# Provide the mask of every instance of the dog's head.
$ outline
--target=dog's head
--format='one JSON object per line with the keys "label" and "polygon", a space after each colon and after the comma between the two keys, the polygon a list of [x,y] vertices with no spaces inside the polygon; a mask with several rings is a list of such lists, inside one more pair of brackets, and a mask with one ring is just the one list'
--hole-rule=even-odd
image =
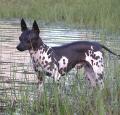
{"label": "dog's head", "polygon": [[20,42],[17,47],[17,50],[21,51],[30,50],[37,50],[40,46],[40,44],[41,46],[43,42],[42,41],[40,37],[39,36],[40,31],[39,30],[38,24],[37,24],[35,20],[33,23],[32,29],[28,29],[28,28],[23,18],[21,21],[21,30],[22,32],[19,38]]}

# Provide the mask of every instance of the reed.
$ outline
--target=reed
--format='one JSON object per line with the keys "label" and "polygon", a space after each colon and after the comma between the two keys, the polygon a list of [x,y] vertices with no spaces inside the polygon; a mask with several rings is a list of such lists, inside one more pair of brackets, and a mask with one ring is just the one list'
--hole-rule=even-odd
{"label": "reed", "polygon": [[[19,91],[15,92],[17,96],[17,102],[15,106],[11,106],[12,102],[8,105],[8,110],[7,108],[6,114],[15,114],[33,115],[31,114],[40,115],[71,115],[75,114],[80,115],[107,115],[105,114],[112,115],[119,115],[120,113],[119,107],[120,105],[120,76],[120,70],[119,72],[120,65],[117,65],[118,61],[112,60],[112,62],[111,63],[108,57],[106,60],[107,64],[110,64],[107,66],[113,65],[109,68],[106,67],[106,72],[105,77],[106,75],[105,82],[105,86],[104,90],[100,91],[99,88],[93,89],[87,89],[89,88],[85,85],[85,81],[83,78],[83,73],[80,72],[77,77],[73,76],[72,82],[68,86],[64,84],[65,78],[68,76],[65,76],[64,80],[60,82],[59,86],[57,83],[51,82],[44,83],[44,92],[40,93],[36,86],[37,85],[31,85],[25,84],[27,85],[21,85]],[[9,101],[10,100],[8,96],[4,97],[4,101],[5,99]]]}
{"label": "reed", "polygon": [[[16,71],[19,67],[14,61],[10,67],[10,72],[14,78],[9,89],[5,89],[5,81],[0,81],[0,111],[2,111],[7,115],[11,114],[12,115],[71,115],[120,115],[120,63],[117,59],[110,60],[110,58],[106,57],[105,64],[105,87],[103,91],[100,91],[99,88],[93,90],[88,88],[83,78],[83,74],[81,71],[75,78],[75,75],[70,76],[73,77],[72,82],[68,85],[65,84],[66,78],[58,84],[49,82],[44,84],[44,92],[40,93],[38,89],[34,83],[30,84],[26,76],[29,76],[26,74],[22,74],[25,78],[23,82],[17,84],[15,79],[17,76]],[[66,24],[78,27],[85,26],[94,27],[100,29],[104,28],[113,31],[119,30],[120,20],[119,22],[120,16],[120,10],[119,3],[120,5],[120,0],[0,0],[0,18],[4,19],[19,18],[23,18],[40,20],[46,23],[52,23],[63,22]],[[1,76],[3,70],[2,66],[0,66],[0,70]],[[100,39],[104,41],[106,36],[104,35]],[[22,65],[21,71],[25,71],[24,65]],[[0,48],[2,45],[2,39],[0,39]],[[117,48],[120,49],[118,42]],[[1,47],[0,52],[2,55],[2,49]],[[116,46],[115,44],[110,47]],[[3,107],[5,107],[3,111]]]}
{"label": "reed", "polygon": [[108,29],[112,31],[120,30],[119,29],[120,21],[120,16],[119,14],[120,10],[119,3],[120,5],[120,0],[74,0],[76,1],[70,0],[34,0],[36,1],[32,0],[1,0],[0,3],[0,18],[21,18],[34,19],[43,21],[46,23],[60,22],[64,22],[66,24],[71,25],[77,27],[85,26],[94,27],[102,29]]}

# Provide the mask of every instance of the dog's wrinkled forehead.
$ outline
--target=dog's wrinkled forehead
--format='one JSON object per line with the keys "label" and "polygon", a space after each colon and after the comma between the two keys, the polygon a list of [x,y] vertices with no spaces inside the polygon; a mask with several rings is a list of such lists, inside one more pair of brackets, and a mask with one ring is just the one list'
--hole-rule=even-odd
{"label": "dog's wrinkled forehead", "polygon": [[19,38],[21,42],[23,39],[25,41],[34,39],[38,37],[38,33],[37,35],[33,30],[27,30],[23,32],[22,32]]}

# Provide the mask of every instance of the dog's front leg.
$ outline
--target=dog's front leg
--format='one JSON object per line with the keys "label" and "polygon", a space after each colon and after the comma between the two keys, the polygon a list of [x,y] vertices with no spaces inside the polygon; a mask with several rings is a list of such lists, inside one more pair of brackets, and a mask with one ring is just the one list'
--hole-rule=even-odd
{"label": "dog's front leg", "polygon": [[44,73],[40,71],[37,72],[38,84],[38,89],[41,91],[43,91],[43,79]]}
{"label": "dog's front leg", "polygon": [[57,72],[54,77],[55,82],[59,82],[61,75]]}

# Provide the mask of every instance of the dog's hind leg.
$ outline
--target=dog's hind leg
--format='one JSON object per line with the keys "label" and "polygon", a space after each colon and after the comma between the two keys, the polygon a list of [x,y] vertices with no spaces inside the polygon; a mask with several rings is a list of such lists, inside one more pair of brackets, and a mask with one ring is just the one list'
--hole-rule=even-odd
{"label": "dog's hind leg", "polygon": [[[96,68],[95,70],[90,64],[86,64],[84,67],[85,71],[85,75],[86,79],[90,81],[92,87],[95,87],[98,83],[98,87],[99,85],[100,89],[103,89],[104,88],[103,75],[103,71],[101,71],[101,74],[99,70],[98,72]],[[98,69],[101,70],[99,69],[103,70],[104,69],[99,67]]]}
{"label": "dog's hind leg", "polygon": [[[90,82],[92,87],[95,87],[97,83],[101,90],[102,89],[104,88],[103,75],[103,71],[101,71],[101,74],[99,70],[98,72],[96,68],[95,70],[90,64],[88,64],[84,66],[85,70],[85,76]],[[100,70],[102,68],[99,67],[98,69]]]}
{"label": "dog's hind leg", "polygon": [[103,63],[96,66],[93,66],[93,68],[95,75],[96,79],[96,83],[99,85],[100,89],[103,89],[104,87],[103,75],[104,71],[103,73],[104,67]]}
{"label": "dog's hind leg", "polygon": [[[92,50],[88,50],[88,51],[89,52],[85,53],[86,57],[85,59],[88,64],[89,62],[89,67],[90,65],[94,74],[94,77],[93,77],[97,85],[98,84],[101,90],[102,89],[104,88],[103,75],[104,67],[103,52],[101,51],[96,51],[96,52]],[[86,76],[91,76],[91,72],[88,73],[90,74]],[[87,66],[86,68],[88,68]]]}
{"label": "dog's hind leg", "polygon": [[[91,86],[91,87],[95,87],[96,86],[95,75],[95,74],[92,67],[89,63],[86,63],[84,67],[85,73],[84,71],[85,75],[85,79],[89,82],[86,83],[90,82]],[[88,83],[87,85],[89,85]]]}
{"label": "dog's hind leg", "polygon": [[96,82],[99,86],[101,90],[104,88],[103,74],[104,73],[99,74],[101,73],[96,73],[97,78],[96,81]]}

